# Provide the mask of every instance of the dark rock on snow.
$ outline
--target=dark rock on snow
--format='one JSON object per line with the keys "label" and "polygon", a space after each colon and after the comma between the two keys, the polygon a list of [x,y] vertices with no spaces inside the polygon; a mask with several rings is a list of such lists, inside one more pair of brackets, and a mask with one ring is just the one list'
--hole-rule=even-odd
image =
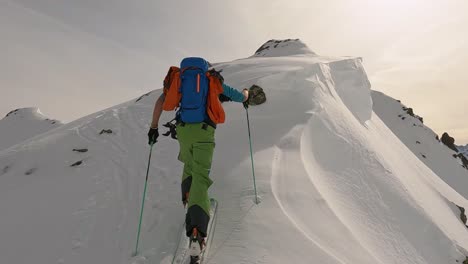
{"label": "dark rock on snow", "polygon": [[87,152],[89,150],[86,148],[82,148],[84,149],[73,149],[74,152],[78,152],[83,153]]}
{"label": "dark rock on snow", "polygon": [[30,175],[34,173],[37,169],[36,168],[32,168],[30,169],[24,173],[26,174],[24,175]]}
{"label": "dark rock on snow", "polygon": [[107,134],[111,134],[114,132],[110,129],[103,129],[99,134],[101,135],[105,133]]}
{"label": "dark rock on snow", "polygon": [[455,143],[455,140],[452,136],[451,138],[447,132],[446,132],[442,135],[441,139],[442,143],[446,145],[448,147],[458,153],[458,149],[456,147],[454,143]]}
{"label": "dark rock on snow", "polygon": [[80,165],[84,162],[82,160],[80,161],[78,161],[74,163],[71,165],[69,166],[71,167],[75,167]]}

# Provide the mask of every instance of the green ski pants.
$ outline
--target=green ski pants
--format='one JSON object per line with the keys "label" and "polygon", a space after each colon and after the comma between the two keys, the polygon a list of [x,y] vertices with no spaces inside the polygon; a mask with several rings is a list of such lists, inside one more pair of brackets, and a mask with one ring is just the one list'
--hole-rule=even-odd
{"label": "green ski pants", "polygon": [[186,200],[188,195],[188,209],[186,217],[186,222],[187,234],[189,237],[194,227],[205,237],[209,220],[210,201],[208,194],[208,189],[213,183],[209,176],[215,144],[214,140],[215,128],[204,123],[196,123],[194,124],[177,124],[177,134],[180,147],[179,160],[184,163],[184,168],[182,178],[182,200]]}

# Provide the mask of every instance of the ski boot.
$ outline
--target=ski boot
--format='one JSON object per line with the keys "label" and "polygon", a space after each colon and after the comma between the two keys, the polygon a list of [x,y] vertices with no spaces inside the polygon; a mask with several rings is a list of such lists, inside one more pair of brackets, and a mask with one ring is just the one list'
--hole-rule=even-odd
{"label": "ski boot", "polygon": [[201,262],[201,257],[202,253],[205,248],[205,239],[199,234],[197,229],[193,228],[192,234],[190,237],[190,242],[189,246],[190,254],[190,264],[200,264]]}

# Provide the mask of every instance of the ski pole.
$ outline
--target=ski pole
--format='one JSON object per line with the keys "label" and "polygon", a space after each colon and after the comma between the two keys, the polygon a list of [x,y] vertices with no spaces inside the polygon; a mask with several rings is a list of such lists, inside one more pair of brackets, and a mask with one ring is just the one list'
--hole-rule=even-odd
{"label": "ski pole", "polygon": [[248,107],[245,107],[247,119],[248,129],[249,142],[250,146],[250,150],[252,169],[253,181],[254,185],[255,197],[255,202],[257,205],[259,204],[258,199],[257,193],[256,182],[254,166],[254,161],[253,157],[252,144],[250,128],[250,124],[248,111]]}
{"label": "ski pole", "polygon": [[147,186],[149,172],[151,160],[153,145],[154,144],[151,144],[148,162],[148,166],[147,169],[145,182],[143,196],[142,200],[142,204],[140,212],[140,217],[137,235],[136,246],[133,256],[135,256],[138,254],[138,250],[139,240],[141,228],[143,212],[145,202],[145,198]]}

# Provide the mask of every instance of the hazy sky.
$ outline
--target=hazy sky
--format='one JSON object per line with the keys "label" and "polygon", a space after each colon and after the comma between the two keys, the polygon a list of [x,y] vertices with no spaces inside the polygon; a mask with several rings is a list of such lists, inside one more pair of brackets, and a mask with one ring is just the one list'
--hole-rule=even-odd
{"label": "hazy sky", "polygon": [[125,101],[160,86],[169,64],[177,64],[183,56],[203,56],[212,61],[226,61],[249,56],[268,39],[300,38],[315,52],[322,55],[362,57],[374,90],[380,90],[414,108],[415,112],[424,117],[425,123],[440,133],[447,131],[456,138],[458,144],[468,143],[468,96],[464,88],[468,82],[467,66],[468,62],[468,0],[301,0],[210,1],[106,0],[0,0],[0,115],[18,107],[38,106],[44,114],[66,122]]}

